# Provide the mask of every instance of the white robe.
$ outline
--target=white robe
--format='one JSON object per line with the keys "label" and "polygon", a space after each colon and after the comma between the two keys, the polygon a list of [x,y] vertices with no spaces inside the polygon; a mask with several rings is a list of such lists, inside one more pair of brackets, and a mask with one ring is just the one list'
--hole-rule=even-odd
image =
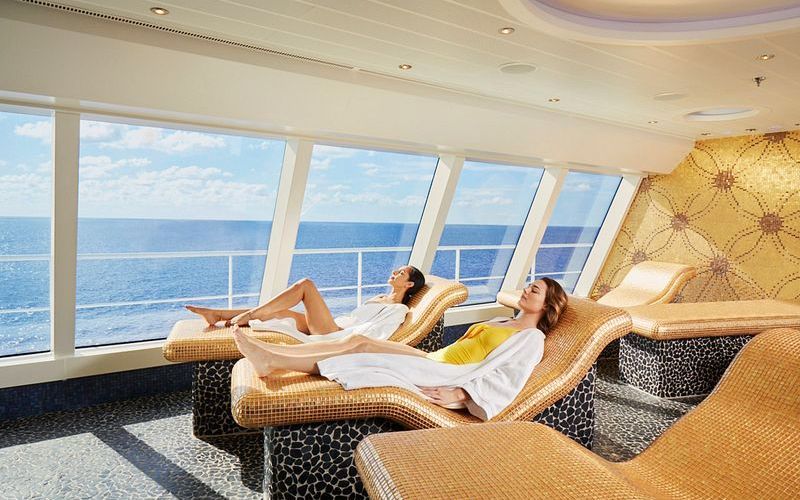
{"label": "white robe", "polygon": [[368,302],[348,314],[333,319],[342,330],[323,335],[309,335],[298,330],[295,320],[291,318],[273,319],[265,321],[251,321],[250,326],[255,331],[274,331],[286,334],[304,343],[320,341],[329,341],[356,334],[384,340],[390,337],[404,321],[409,310],[406,305],[397,303],[390,304],[374,302]]}
{"label": "white robe", "polygon": [[347,390],[368,387],[401,387],[425,397],[418,387],[460,387],[468,393],[471,399],[467,404],[469,412],[485,421],[491,419],[512,403],[524,386],[534,368],[542,359],[545,335],[539,329],[525,329],[513,335],[490,353],[485,360],[478,363],[460,365],[437,362],[426,358],[399,354],[351,354],[333,357],[317,363],[321,375],[340,384]]}

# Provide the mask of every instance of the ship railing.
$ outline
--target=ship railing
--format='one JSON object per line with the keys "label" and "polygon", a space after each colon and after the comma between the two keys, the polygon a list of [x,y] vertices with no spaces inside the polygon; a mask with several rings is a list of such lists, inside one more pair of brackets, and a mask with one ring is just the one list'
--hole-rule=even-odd
{"label": "ship railing", "polygon": [[[234,293],[234,261],[234,257],[266,256],[266,251],[240,251],[227,250],[219,251],[147,252],[99,253],[86,253],[78,254],[77,261],[106,260],[159,259],[223,257],[227,258],[227,294],[202,296],[86,304],[76,304],[76,310],[162,304],[186,303],[227,299],[228,308],[234,308],[234,299],[258,297],[259,293]],[[294,255],[357,254],[357,277],[355,285],[320,287],[320,292],[356,290],[356,300],[359,305],[362,301],[362,291],[366,289],[386,287],[385,283],[363,284],[363,254],[372,253],[411,252],[411,247],[352,247],[354,248],[294,249]],[[465,251],[488,250],[513,250],[516,245],[445,245],[437,247],[437,251],[455,251],[454,279],[468,285],[473,282],[503,279],[505,275],[472,277],[461,277],[461,253]],[[50,261],[50,254],[25,254],[21,255],[0,255],[0,263],[9,262]],[[26,307],[24,308],[0,309],[0,314],[47,312],[50,307]],[[592,247],[591,243],[557,243],[553,244],[541,244],[538,248],[571,248]],[[580,270],[535,273],[536,276],[581,274]]]}

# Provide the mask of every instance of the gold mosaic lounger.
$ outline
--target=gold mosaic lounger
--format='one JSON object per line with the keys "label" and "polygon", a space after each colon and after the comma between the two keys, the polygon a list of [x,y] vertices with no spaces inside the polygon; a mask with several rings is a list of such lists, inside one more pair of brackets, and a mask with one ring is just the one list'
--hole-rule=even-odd
{"label": "gold mosaic lounger", "polygon": [[[681,264],[651,261],[646,261],[635,265],[628,273],[618,287],[596,301],[602,304],[617,307],[627,307],[646,304],[657,304],[671,302],[678,294],[687,282],[697,274],[694,267]],[[497,301],[501,304],[516,309],[522,290],[506,290],[497,293]]]}
{"label": "gold mosaic lounger", "polygon": [[761,333],[742,350],[709,398],[673,425],[646,450],[628,462],[612,464],[545,426],[532,423],[508,423],[372,435],[363,440],[356,450],[356,464],[371,499],[523,498],[578,499],[691,498],[742,498],[777,499],[800,498],[800,330],[778,329]]}
{"label": "gold mosaic lounger", "polygon": [[[338,384],[321,377],[290,372],[259,379],[248,362],[241,360],[233,368],[231,392],[232,412],[235,420],[244,427],[255,428],[292,424],[375,417],[390,419],[413,429],[456,426],[462,424],[480,422],[477,418],[463,411],[448,410],[428,402],[408,391],[396,388],[377,388],[346,391]],[[586,376],[603,348],[611,341],[629,332],[631,323],[628,314],[622,310],[598,304],[589,300],[572,297],[556,328],[546,337],[543,360],[535,368],[529,380],[515,401],[492,420],[497,421],[531,419],[568,394]]]}
{"label": "gold mosaic lounger", "polygon": [[[179,362],[194,361],[240,359],[241,355],[236,347],[229,327],[208,327],[203,320],[182,320],[175,324],[163,347],[163,355],[167,360]],[[392,336],[390,340],[415,345],[430,332],[447,309],[466,300],[468,293],[466,288],[463,284],[433,276],[427,276],[425,285],[412,299],[409,304],[410,312],[405,321]],[[299,343],[296,339],[278,332],[254,331],[247,327],[242,330],[256,338],[273,343],[294,344]]]}
{"label": "gold mosaic lounger", "polygon": [[800,301],[795,301],[772,299],[720,302],[660,304],[631,307],[627,309],[632,318],[634,333],[654,340],[661,340],[738,335],[753,335],[766,329],[783,327],[800,328]]}

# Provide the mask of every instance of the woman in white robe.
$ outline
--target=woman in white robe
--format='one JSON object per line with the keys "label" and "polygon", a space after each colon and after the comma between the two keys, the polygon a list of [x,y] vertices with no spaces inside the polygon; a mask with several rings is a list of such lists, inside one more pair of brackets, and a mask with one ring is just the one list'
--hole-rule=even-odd
{"label": "woman in white robe", "polygon": [[[407,345],[356,335],[333,341],[287,346],[269,344],[250,337],[234,326],[234,338],[240,351],[252,365],[259,376],[268,376],[273,370],[282,369],[322,375],[341,382],[347,389],[343,374],[350,371],[347,380],[360,377],[350,363],[328,363],[340,357],[381,357],[392,358],[400,363],[365,364],[361,379],[366,380],[387,371],[406,372],[402,362],[406,358],[412,365],[423,364],[418,369],[423,378],[416,380],[405,377],[406,382],[388,383],[383,385],[417,386],[422,394],[434,403],[443,406],[466,405],[469,409],[476,394],[470,393],[470,387],[479,388],[485,393],[487,388],[512,382],[513,389],[504,392],[503,400],[509,402],[521,388],[524,381],[543,353],[544,336],[556,323],[568,300],[567,296],[559,284],[549,277],[532,282],[524,291],[518,303],[520,313],[514,318],[501,321],[493,320],[480,325],[488,335],[465,335],[455,343],[435,353],[428,353]],[[420,386],[425,380],[425,370],[437,371],[437,365],[444,365],[443,370],[455,383],[433,387]],[[503,405],[492,400],[493,394],[479,396],[481,403],[491,402],[495,409],[487,412],[485,403],[481,412],[470,410],[484,419]],[[448,360],[454,352],[465,359],[467,370],[453,370]],[[525,366],[524,370],[514,369],[511,379],[507,370],[510,365]],[[470,384],[488,373],[496,379]],[[383,376],[384,381],[404,378]],[[524,360],[514,356],[515,352],[523,353]],[[431,377],[429,381],[446,379]]]}
{"label": "woman in white robe", "polygon": [[[257,329],[281,331],[305,342],[304,337],[334,335],[330,339],[356,334],[387,338],[402,324],[408,311],[407,304],[412,296],[425,285],[425,276],[413,266],[404,266],[392,272],[386,283],[392,288],[389,293],[372,297],[349,314],[334,318],[313,281],[307,278],[301,279],[286,290],[265,303],[251,309],[212,309],[186,305],[186,309],[203,317],[210,326],[222,321],[227,326],[234,325],[243,326],[250,325]],[[306,312],[302,313],[289,309],[302,303]]]}

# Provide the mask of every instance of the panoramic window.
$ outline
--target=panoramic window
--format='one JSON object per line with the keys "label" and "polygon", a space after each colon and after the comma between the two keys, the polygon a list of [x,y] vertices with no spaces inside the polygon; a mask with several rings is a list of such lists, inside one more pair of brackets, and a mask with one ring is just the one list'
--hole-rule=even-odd
{"label": "panoramic window", "polygon": [[0,217],[0,356],[45,352],[50,350],[50,328],[49,265],[51,249],[50,223],[51,211],[52,156],[51,147],[53,121],[52,117],[0,112]]}
{"label": "panoramic window", "polygon": [[573,292],[591,250],[621,181],[621,177],[577,172],[570,172],[567,176],[535,259],[535,278],[548,276],[560,282],[567,292]]}
{"label": "panoramic window", "polygon": [[185,303],[205,307],[236,308],[256,306],[262,282],[266,252],[285,143],[281,141],[95,121],[82,121],[80,150],[76,336],[76,347],[82,347],[165,338],[176,319],[198,317],[181,308]]}
{"label": "panoramic window", "polygon": [[392,269],[407,264],[437,161],[434,157],[316,145],[313,152],[290,279],[294,281],[307,276],[316,282],[334,315],[349,311],[368,298],[387,291],[386,281]]}
{"label": "panoramic window", "polygon": [[466,161],[464,165],[438,248],[432,269],[433,274],[463,282],[469,288],[469,299],[462,305],[493,302],[507,271],[512,255],[543,173],[543,169]]}

